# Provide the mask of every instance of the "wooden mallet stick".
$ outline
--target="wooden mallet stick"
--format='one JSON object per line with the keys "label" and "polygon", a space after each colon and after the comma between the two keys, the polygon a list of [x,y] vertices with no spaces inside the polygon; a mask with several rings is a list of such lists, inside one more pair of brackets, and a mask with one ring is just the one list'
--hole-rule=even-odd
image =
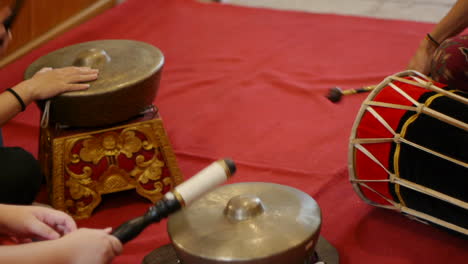
{"label": "wooden mallet stick", "polygon": [[348,95],[360,93],[368,92],[372,90],[376,87],[376,85],[373,85],[369,86],[365,86],[360,88],[343,90],[342,89],[338,87],[334,87],[330,89],[329,88],[329,92],[326,97],[330,100],[330,101],[335,103],[340,101],[343,95]]}

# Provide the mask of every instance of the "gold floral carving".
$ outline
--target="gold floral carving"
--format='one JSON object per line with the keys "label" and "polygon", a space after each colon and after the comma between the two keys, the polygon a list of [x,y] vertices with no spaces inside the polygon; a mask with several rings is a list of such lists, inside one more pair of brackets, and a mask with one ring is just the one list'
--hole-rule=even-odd
{"label": "gold floral carving", "polygon": [[[51,171],[52,181],[48,182],[50,195],[53,206],[70,214],[77,219],[89,217],[94,209],[102,201],[100,195],[134,188],[142,196],[154,202],[160,200],[163,196],[163,191],[167,188],[171,189],[184,180],[177,165],[176,159],[171,147],[160,118],[155,118],[147,121],[137,122],[118,127],[61,137],[49,132],[54,130],[49,128],[41,132],[41,147],[44,143],[44,153],[39,157],[41,161],[46,163],[49,159],[53,159]],[[73,164],[97,164],[104,158],[108,160],[108,166],[102,175],[94,175],[91,166],[84,166],[81,172],[72,171],[69,166]],[[118,166],[118,156],[122,154],[135,161],[135,167],[130,171],[126,171]],[[143,150],[152,152],[150,159],[145,160],[145,156],[135,154]],[[171,177],[162,177],[163,168],[168,168]],[[83,144],[78,153],[71,153],[78,144]],[[70,198],[65,200],[65,187],[69,190]],[[87,198],[88,204],[83,203],[83,198]],[[53,142],[47,146],[47,138]],[[72,213],[67,209],[75,208]],[[152,188],[147,189],[150,182]],[[51,155],[45,155],[48,151]]]}
{"label": "gold floral carving", "polygon": [[75,200],[78,200],[84,197],[91,196],[96,196],[96,192],[91,188],[93,187],[89,185],[91,184],[86,184],[82,181],[75,179],[71,178],[66,182],[66,186],[69,188],[71,197]]}
{"label": "gold floral carving", "polygon": [[129,177],[128,173],[121,169],[115,165],[110,165],[108,169],[103,174],[99,179],[97,189],[99,193],[103,194],[126,190],[134,188],[132,181]]}
{"label": "gold floral carving", "polygon": [[104,182],[103,180],[102,187],[99,192],[103,194],[107,193],[111,193],[114,192],[118,190],[125,190],[131,188],[132,188],[132,186],[128,184],[128,182],[118,175],[114,175],[107,177]]}
{"label": "gold floral carving", "polygon": [[160,179],[162,172],[162,167],[164,167],[164,163],[158,159],[154,159],[154,163],[153,161],[148,168],[142,173],[138,179],[139,182],[143,184],[147,183],[151,180],[156,181]]}
{"label": "gold floral carving", "polygon": [[90,138],[83,141],[83,147],[80,151],[79,156],[80,159],[86,162],[91,162],[96,165],[103,157],[108,156],[116,156],[122,153],[128,158],[131,158],[133,154],[139,151],[142,147],[142,143],[140,139],[135,136],[135,132],[126,130],[119,134],[113,131],[107,132],[102,134],[97,137]]}

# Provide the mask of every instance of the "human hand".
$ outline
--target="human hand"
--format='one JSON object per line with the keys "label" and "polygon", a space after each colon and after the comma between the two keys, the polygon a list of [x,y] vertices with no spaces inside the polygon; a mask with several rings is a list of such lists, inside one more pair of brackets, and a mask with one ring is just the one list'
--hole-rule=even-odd
{"label": "human hand", "polygon": [[66,263],[81,264],[96,264],[111,263],[112,259],[114,258],[122,252],[122,244],[115,236],[111,235],[111,228],[103,229],[93,229],[81,228],[64,236],[63,238],[53,241],[53,243],[57,244],[57,252],[61,252],[70,260]]}
{"label": "human hand", "polygon": [[5,7],[0,10],[0,53],[3,53],[6,49],[11,39],[11,32],[4,27],[3,22],[10,16],[11,12],[10,8],[6,7]]}
{"label": "human hand", "polygon": [[76,224],[70,216],[63,212],[49,208],[37,206],[26,206],[8,205],[0,204],[0,230],[4,231],[6,235],[12,236],[22,240],[32,239],[47,240],[56,239],[77,229]]}
{"label": "human hand", "polygon": [[425,39],[423,40],[422,40],[415,54],[411,59],[407,67],[408,70],[414,70],[419,72],[425,75],[428,75],[430,71],[432,56],[436,49],[436,47],[434,46]]}
{"label": "human hand", "polygon": [[92,81],[97,79],[99,70],[86,67],[72,67],[67,67],[54,69],[50,68],[44,68],[39,71],[29,80],[33,85],[33,89],[31,90],[32,100],[40,100],[49,98],[64,92],[88,89],[90,85],[84,82]]}
{"label": "human hand", "polygon": [[47,99],[64,92],[88,89],[87,88],[91,85],[81,82],[86,82],[96,80],[98,76],[98,70],[87,67],[67,67],[54,69],[50,68],[44,68],[39,71],[30,79],[22,82],[14,87],[13,88],[22,98],[26,105],[33,101]]}

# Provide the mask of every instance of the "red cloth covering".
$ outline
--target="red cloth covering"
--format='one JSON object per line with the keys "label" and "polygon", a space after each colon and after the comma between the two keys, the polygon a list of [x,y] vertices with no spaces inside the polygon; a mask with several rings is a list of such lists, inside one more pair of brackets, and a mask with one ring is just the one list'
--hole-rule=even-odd
{"label": "red cloth covering", "polygon": [[[468,259],[468,249],[466,241],[438,229],[409,219],[398,213],[369,206],[359,199],[348,182],[347,153],[350,130],[365,95],[345,96],[340,104],[333,104],[324,97],[330,87],[355,88],[359,86],[376,84],[389,75],[404,70],[420,41],[434,25],[414,22],[248,8],[225,5],[200,3],[193,0],[129,0],[37,49],[0,71],[2,87],[7,88],[22,80],[23,71],[37,58],[59,48],[82,42],[101,39],[130,39],[148,42],[160,48],[165,55],[166,62],[158,95],[155,102],[159,109],[182,171],[187,178],[218,158],[231,157],[238,165],[238,173],[229,183],[259,181],[278,183],[299,189],[311,195],[320,205],[323,215],[322,235],[338,249],[342,263],[400,263],[462,263]],[[92,218],[78,222],[83,227],[114,227],[145,212],[150,204],[132,192],[108,194]],[[39,115],[37,108],[31,106],[4,127],[5,145],[18,145],[37,154]],[[137,238],[125,245],[123,255],[117,258],[114,263],[137,263],[152,250],[170,242],[166,229],[166,222],[150,226]]]}

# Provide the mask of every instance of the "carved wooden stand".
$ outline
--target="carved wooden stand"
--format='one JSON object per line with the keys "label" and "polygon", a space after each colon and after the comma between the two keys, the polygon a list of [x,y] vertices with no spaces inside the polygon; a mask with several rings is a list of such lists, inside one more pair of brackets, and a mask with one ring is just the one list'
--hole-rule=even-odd
{"label": "carved wooden stand", "polygon": [[135,188],[137,193],[154,203],[162,198],[164,194],[183,181],[183,180],[161,119],[157,113],[154,111],[141,117],[126,123],[109,128],[95,129],[80,129],[60,128],[54,123],[45,128],[41,128],[39,158],[44,173],[46,177],[50,203],[55,208],[68,213],[76,219],[91,217],[92,212],[101,201],[101,195]]}

